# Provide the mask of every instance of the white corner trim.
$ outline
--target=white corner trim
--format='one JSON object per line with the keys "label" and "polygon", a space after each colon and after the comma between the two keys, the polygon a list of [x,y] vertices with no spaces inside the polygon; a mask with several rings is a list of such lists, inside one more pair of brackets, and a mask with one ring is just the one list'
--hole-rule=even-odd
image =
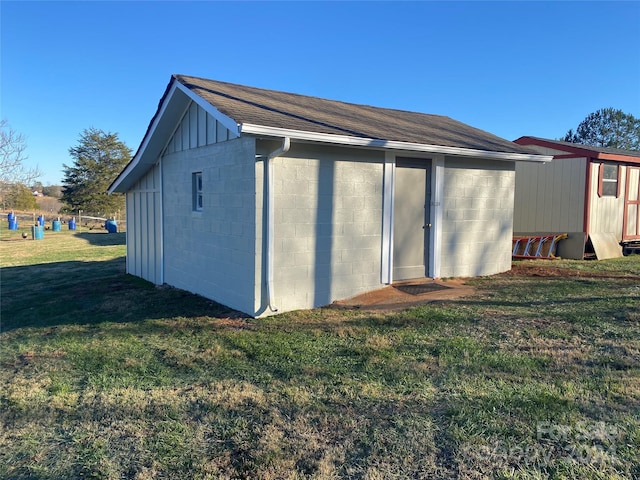
{"label": "white corner trim", "polygon": [[553,157],[544,155],[500,152],[444,146],[367,138],[349,136],[296,130],[250,124],[240,124],[240,133],[278,137],[286,136],[297,140],[335,144],[360,147],[428,153],[507,161],[523,161],[543,163],[550,162]]}
{"label": "white corner trim", "polygon": [[159,212],[160,234],[159,244],[160,266],[160,285],[164,285],[165,273],[165,259],[164,246],[165,242],[164,213],[164,175],[163,158],[161,154],[158,160],[159,168],[159,190],[160,188],[159,197],[160,195],[159,203],[160,203],[159,207],[160,213]]}
{"label": "white corner trim", "polygon": [[393,260],[393,222],[395,171],[395,154],[391,152],[385,152],[385,158],[383,166],[383,207],[382,212],[383,216],[382,231],[381,271],[381,284],[392,284]]}
{"label": "white corner trim", "polygon": [[184,86],[180,81],[176,80],[174,84],[176,87],[186,95],[195,103],[212,116],[233,134],[235,138],[240,137],[240,127],[238,123],[230,117],[224,114],[203,98]]}
{"label": "white corner trim", "polygon": [[432,225],[429,231],[429,270],[428,275],[432,278],[440,278],[442,251],[442,237],[444,190],[444,180],[445,162],[444,155],[434,155],[432,159],[431,170],[431,196],[430,215],[429,220]]}

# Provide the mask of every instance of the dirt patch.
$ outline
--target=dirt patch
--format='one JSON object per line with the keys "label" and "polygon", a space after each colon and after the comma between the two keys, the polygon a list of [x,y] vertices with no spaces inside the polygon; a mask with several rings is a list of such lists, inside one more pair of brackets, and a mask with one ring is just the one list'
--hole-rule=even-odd
{"label": "dirt patch", "polygon": [[[396,311],[436,301],[450,300],[464,297],[475,293],[475,287],[466,284],[467,279],[454,279],[442,280],[423,279],[412,281],[395,283],[392,285],[347,299],[334,302],[330,307],[354,309],[388,311]],[[546,278],[559,277],[600,278],[640,280],[640,277],[625,275],[613,275],[608,272],[585,272],[577,270],[547,265],[525,264],[515,264],[510,271],[495,275],[498,277],[542,277]]]}
{"label": "dirt patch", "polygon": [[334,302],[330,307],[370,310],[396,311],[427,303],[458,298],[469,295],[475,292],[475,288],[465,284],[465,279],[438,280],[422,279],[414,281],[397,283],[393,285],[369,292],[347,299]]}
{"label": "dirt patch", "polygon": [[529,264],[517,264],[512,266],[512,270],[496,275],[500,277],[549,277],[570,277],[593,278],[599,278],[636,279],[640,279],[638,276],[626,275],[613,275],[608,272],[587,272],[564,268],[545,265],[541,266]]}
{"label": "dirt patch", "polygon": [[587,273],[569,269],[549,266],[521,265],[514,265],[511,270],[500,274],[497,276],[504,276],[508,277],[517,276],[553,277],[589,277],[598,276],[597,274],[591,273]]}

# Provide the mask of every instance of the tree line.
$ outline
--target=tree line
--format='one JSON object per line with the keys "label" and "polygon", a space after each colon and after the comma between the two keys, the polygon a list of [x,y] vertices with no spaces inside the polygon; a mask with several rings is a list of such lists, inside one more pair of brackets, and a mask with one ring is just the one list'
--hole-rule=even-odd
{"label": "tree line", "polygon": [[[120,141],[117,134],[90,127],[81,133],[77,144],[68,150],[73,163],[63,165],[64,176],[61,187],[52,187],[51,195],[60,197],[63,207],[59,213],[75,214],[81,209],[85,215],[109,217],[124,211],[125,203],[123,194],[107,194],[107,189],[131,159],[132,151],[124,142]],[[12,129],[5,119],[0,124],[0,193],[4,208],[11,208],[28,210],[37,208],[33,194],[33,186],[39,184],[35,181],[41,174],[38,169],[25,167],[27,145],[25,137]],[[640,120],[632,115],[613,108],[604,108],[590,114],[574,129],[570,129],[560,140],[585,145],[640,151]]]}
{"label": "tree line", "polygon": [[24,166],[26,143],[24,136],[13,131],[5,120],[0,125],[2,131],[0,149],[0,193],[4,209],[37,210],[38,206],[34,191],[41,191],[45,195],[59,198],[62,207],[58,213],[77,214],[80,209],[86,215],[113,217],[124,211],[125,202],[123,194],[107,194],[108,187],[131,159],[132,151],[124,142],[120,141],[117,134],[94,128],[85,129],[80,135],[77,145],[68,149],[72,161],[71,165],[63,164],[64,177],[61,186],[44,186],[35,180],[41,175],[38,169],[29,169]]}
{"label": "tree line", "polygon": [[591,146],[613,148],[636,151],[640,150],[640,119],[626,113],[621,110],[612,108],[604,108],[590,114],[574,130],[570,129],[561,140],[573,143]]}

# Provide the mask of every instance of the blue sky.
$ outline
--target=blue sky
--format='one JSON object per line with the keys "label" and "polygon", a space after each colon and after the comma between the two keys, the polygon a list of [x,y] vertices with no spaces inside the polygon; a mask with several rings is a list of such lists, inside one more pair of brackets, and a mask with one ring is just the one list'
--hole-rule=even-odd
{"label": "blue sky", "polygon": [[640,2],[212,2],[127,1],[43,2],[1,0],[0,5],[1,52],[0,115],[28,139],[28,166],[38,165],[44,173],[40,180],[46,185],[61,183],[63,164],[71,165],[68,149],[76,145],[82,130],[92,127],[115,133],[135,152],[173,72],[357,103],[445,115],[511,140],[524,134],[557,139],[598,108],[614,107],[640,117]]}

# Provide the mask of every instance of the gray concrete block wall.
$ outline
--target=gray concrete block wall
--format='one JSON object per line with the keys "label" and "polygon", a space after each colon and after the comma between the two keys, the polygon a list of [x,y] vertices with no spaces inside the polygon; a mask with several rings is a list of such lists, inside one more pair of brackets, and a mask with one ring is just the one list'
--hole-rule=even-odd
{"label": "gray concrete block wall", "polygon": [[509,270],[511,266],[511,243],[513,228],[513,216],[515,173],[513,162],[500,162],[496,161],[446,158],[444,180],[444,203],[442,237],[441,277],[467,277],[493,274]]}
{"label": "gray concrete block wall", "polygon": [[[275,304],[283,311],[320,306],[380,287],[382,238],[383,165],[384,154],[380,152],[295,144],[287,154],[274,160],[275,234]],[[207,297],[252,315],[266,315],[266,296],[264,209],[264,154],[278,147],[273,143],[258,141],[252,138],[242,138],[165,155],[162,160],[163,182],[164,279],[166,283]],[[515,174],[512,162],[446,158],[445,163],[440,277],[461,277],[493,274],[510,269]],[[192,172],[202,172],[204,185],[203,212],[192,212]]]}
{"label": "gray concrete block wall", "polygon": [[317,307],[373,289],[380,287],[382,216],[383,153],[295,144],[287,154],[274,160],[275,228],[275,270],[274,280],[275,302],[281,311]]}
{"label": "gray concrete block wall", "polygon": [[[166,155],[163,159],[163,183],[165,283],[193,292],[248,313],[253,313],[256,240],[255,211],[255,140],[251,138],[241,138]],[[202,172],[203,182],[203,208],[201,212],[194,212],[192,206],[192,176],[193,172]]]}

